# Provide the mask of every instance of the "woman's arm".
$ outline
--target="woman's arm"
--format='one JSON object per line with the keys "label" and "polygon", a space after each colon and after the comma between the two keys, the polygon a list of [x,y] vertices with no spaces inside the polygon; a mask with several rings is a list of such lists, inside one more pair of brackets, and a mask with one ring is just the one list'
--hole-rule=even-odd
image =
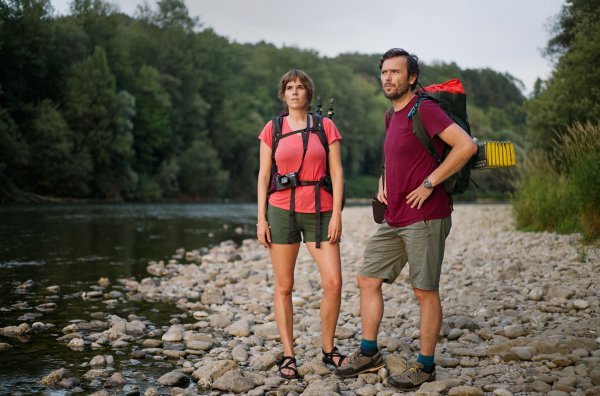
{"label": "woman's arm", "polygon": [[332,180],[333,190],[333,208],[332,217],[328,229],[328,236],[332,244],[338,242],[341,236],[342,228],[341,214],[342,210],[343,190],[344,181],[343,178],[343,170],[341,160],[341,145],[339,139],[329,145],[329,154],[328,158],[330,175]]}
{"label": "woman's arm", "polygon": [[259,170],[257,184],[257,204],[258,208],[257,217],[257,237],[259,241],[263,246],[268,247],[268,245],[271,241],[271,236],[266,214],[267,212],[267,198],[270,179],[271,166],[272,158],[271,160],[272,150],[264,141],[261,141],[260,146],[260,157]]}

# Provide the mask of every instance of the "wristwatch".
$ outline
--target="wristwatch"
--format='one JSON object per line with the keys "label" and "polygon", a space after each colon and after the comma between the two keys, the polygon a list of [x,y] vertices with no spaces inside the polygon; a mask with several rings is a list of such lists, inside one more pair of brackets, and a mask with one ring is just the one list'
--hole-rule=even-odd
{"label": "wristwatch", "polygon": [[427,189],[428,189],[432,190],[434,187],[431,182],[430,182],[428,178],[426,178],[423,182],[423,186]]}

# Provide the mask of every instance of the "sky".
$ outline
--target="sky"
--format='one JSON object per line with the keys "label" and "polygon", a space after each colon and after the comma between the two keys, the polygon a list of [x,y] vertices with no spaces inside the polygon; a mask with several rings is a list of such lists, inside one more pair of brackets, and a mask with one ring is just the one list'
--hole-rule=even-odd
{"label": "sky", "polygon": [[[279,47],[286,46],[315,50],[322,56],[332,57],[341,53],[354,52],[369,54],[381,54],[391,47],[400,47],[417,55],[423,62],[454,62],[461,68],[489,68],[502,73],[508,73],[522,81],[525,86],[525,94],[530,93],[537,78],[547,79],[553,67],[549,59],[544,58],[542,53],[550,37],[550,29],[566,0],[320,0],[185,0],[190,14],[199,17],[203,27],[211,28],[218,34],[240,43],[269,42]],[[110,0],[123,12],[133,16],[140,0]],[[70,0],[50,0],[58,14],[68,14]],[[156,0],[147,0],[152,7]]]}

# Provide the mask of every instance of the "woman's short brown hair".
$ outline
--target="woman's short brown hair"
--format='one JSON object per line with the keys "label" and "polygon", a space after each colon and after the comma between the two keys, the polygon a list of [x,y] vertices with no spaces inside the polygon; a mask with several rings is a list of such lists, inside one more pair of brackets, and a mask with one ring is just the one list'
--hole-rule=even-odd
{"label": "woman's short brown hair", "polygon": [[291,69],[282,76],[279,85],[278,97],[283,103],[285,108],[287,109],[287,106],[285,102],[285,91],[288,83],[292,82],[297,80],[301,82],[305,87],[307,95],[307,109],[310,108],[310,104],[312,100],[314,89],[314,84],[312,80],[309,75],[305,72],[301,70],[297,69]]}

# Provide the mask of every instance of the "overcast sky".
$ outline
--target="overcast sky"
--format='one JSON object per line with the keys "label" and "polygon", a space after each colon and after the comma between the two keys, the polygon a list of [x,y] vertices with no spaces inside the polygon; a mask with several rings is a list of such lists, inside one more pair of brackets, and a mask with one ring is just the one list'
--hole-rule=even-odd
{"label": "overcast sky", "polygon": [[[392,47],[401,47],[417,55],[428,64],[434,61],[455,62],[462,68],[481,68],[488,67],[500,72],[507,72],[521,80],[529,93],[537,77],[547,78],[552,68],[550,61],[544,58],[541,53],[550,36],[549,28],[564,4],[564,0],[383,0],[305,0],[301,1],[273,0],[186,0],[190,15],[199,16],[204,27],[209,27],[219,34],[239,43],[252,43],[264,41],[280,46],[293,46],[304,49],[312,49],[325,56],[334,56],[344,52],[375,53],[380,54]],[[132,16],[141,0],[112,0],[122,11]],[[50,0],[59,14],[68,14],[70,0]],[[155,0],[148,0],[152,6]]]}

